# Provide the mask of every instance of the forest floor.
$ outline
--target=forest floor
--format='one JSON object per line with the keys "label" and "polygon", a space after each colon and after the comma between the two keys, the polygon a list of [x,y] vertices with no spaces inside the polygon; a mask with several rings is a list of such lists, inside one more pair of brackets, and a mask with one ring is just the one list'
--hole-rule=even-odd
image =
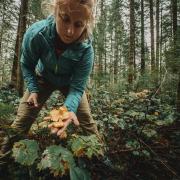
{"label": "forest floor", "polygon": [[[156,96],[149,90],[143,90],[139,92],[124,92],[123,94],[113,93],[100,89],[90,94],[90,101],[93,118],[96,120],[100,134],[102,134],[105,142],[105,147],[106,151],[104,160],[102,162],[102,158],[94,157],[90,159],[84,157],[84,162],[86,163],[86,167],[91,174],[91,179],[96,180],[176,180],[180,179],[180,120],[175,112],[174,106],[169,99],[165,98],[160,95],[156,94]],[[2,87],[0,95],[0,115],[1,125],[0,129],[3,130],[4,125],[9,125],[15,118],[19,102],[19,98],[14,90]],[[58,93],[54,93],[44,106],[31,130],[29,137],[32,139],[36,139],[40,144],[46,144],[47,138],[43,136],[41,127],[37,125],[40,124],[44,116],[53,108],[62,105],[62,98]],[[15,162],[9,165],[9,169],[11,172],[10,179],[15,179],[19,180],[24,178],[29,179],[69,179],[69,175],[61,177],[53,177],[48,171],[42,172],[38,172],[35,170],[28,171],[30,169]],[[51,138],[50,143],[54,141]]]}

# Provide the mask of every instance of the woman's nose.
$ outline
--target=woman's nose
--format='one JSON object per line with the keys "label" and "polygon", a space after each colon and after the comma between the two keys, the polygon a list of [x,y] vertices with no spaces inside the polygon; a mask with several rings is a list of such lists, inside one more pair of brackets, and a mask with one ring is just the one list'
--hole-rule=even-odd
{"label": "woman's nose", "polygon": [[70,36],[72,36],[74,32],[73,26],[68,26],[67,30],[67,34]]}

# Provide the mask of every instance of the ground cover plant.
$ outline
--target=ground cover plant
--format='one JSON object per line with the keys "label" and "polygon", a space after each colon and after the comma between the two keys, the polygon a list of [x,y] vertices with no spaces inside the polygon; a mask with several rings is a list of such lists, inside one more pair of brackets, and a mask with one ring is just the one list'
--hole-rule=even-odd
{"label": "ground cover plant", "polygon": [[[96,119],[100,133],[103,135],[106,161],[105,164],[100,161],[102,147],[95,135],[89,136],[84,136],[82,131],[71,126],[67,129],[67,138],[63,140],[55,136],[50,134],[47,121],[42,120],[50,111],[50,109],[61,106],[62,98],[56,91],[48,101],[41,112],[37,120],[32,127],[28,135],[21,140],[15,143],[13,148],[12,155],[15,162],[8,167],[11,169],[11,178],[16,177],[20,179],[25,175],[31,179],[38,178],[46,179],[50,178],[55,179],[60,178],[76,180],[77,179],[160,179],[178,179],[180,166],[177,162],[179,161],[179,151],[180,143],[178,140],[180,137],[179,129],[180,125],[173,106],[163,101],[161,96],[148,89],[144,89],[138,92],[125,92],[121,93],[104,91],[102,87],[95,91],[91,91],[90,98],[91,109],[93,114],[94,119]],[[7,90],[1,90],[1,117],[1,128],[7,129],[6,133],[11,133],[8,126],[15,117],[16,110],[19,100],[14,91]],[[18,168],[22,167],[23,171]]]}

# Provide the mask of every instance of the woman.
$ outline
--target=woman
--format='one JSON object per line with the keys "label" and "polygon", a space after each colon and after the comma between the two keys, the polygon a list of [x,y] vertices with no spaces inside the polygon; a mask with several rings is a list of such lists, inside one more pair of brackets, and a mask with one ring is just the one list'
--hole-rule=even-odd
{"label": "woman", "polygon": [[[92,68],[94,55],[90,34],[92,30],[91,28],[93,23],[93,16],[94,0],[56,0],[54,3],[54,15],[50,16],[46,19],[32,25],[25,34],[22,45],[21,61],[21,65],[24,79],[27,85],[27,90],[24,95],[19,106],[16,120],[13,122],[12,126],[15,131],[16,137],[18,135],[26,134],[35,120],[44,103],[49,97],[54,90],[60,90],[66,97],[64,104],[67,108],[69,112],[69,117],[64,128],[56,131],[59,136],[69,124],[73,121],[77,126],[79,123],[83,130],[88,134],[94,133],[99,137],[96,125],[91,115],[89,106],[85,92],[84,92],[87,80],[90,74]],[[4,154],[9,150],[12,145],[8,139],[2,147],[1,150]]]}

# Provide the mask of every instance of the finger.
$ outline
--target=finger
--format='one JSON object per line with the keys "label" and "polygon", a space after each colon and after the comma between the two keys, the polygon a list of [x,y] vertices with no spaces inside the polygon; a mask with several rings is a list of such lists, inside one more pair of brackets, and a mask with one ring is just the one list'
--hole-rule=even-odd
{"label": "finger", "polygon": [[61,128],[57,133],[58,137],[59,136],[64,132],[68,125],[68,123],[66,123],[65,122],[64,127]]}
{"label": "finger", "polygon": [[72,119],[74,124],[77,126],[79,126],[79,122],[77,118],[78,117],[75,117]]}
{"label": "finger", "polygon": [[30,103],[32,103],[31,98],[28,98],[27,101],[28,105]]}
{"label": "finger", "polygon": [[35,108],[36,107],[38,107],[38,105],[37,98],[33,98]]}
{"label": "finger", "polygon": [[54,128],[52,123],[48,125],[49,130],[50,129]]}
{"label": "finger", "polygon": [[71,119],[67,120],[65,123],[64,121],[64,126],[59,130],[57,134],[58,136],[62,134],[66,129],[69,124],[71,123]]}
{"label": "finger", "polygon": [[27,99],[27,103],[30,102],[31,102],[31,98],[30,97]]}
{"label": "finger", "polygon": [[51,128],[51,134],[56,134],[58,132],[58,128]]}
{"label": "finger", "polygon": [[27,100],[27,102],[32,103],[33,101],[32,97],[30,96],[32,95],[30,95]]}
{"label": "finger", "polygon": [[58,128],[62,128],[64,125],[65,124],[61,121],[57,122],[52,123],[54,127]]}

